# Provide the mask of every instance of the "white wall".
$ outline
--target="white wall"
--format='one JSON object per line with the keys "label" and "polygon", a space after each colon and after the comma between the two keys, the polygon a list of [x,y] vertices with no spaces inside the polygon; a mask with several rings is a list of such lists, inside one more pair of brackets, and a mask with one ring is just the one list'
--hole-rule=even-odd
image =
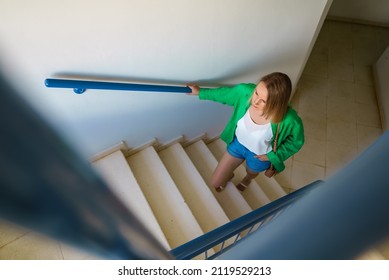
{"label": "white wall", "polygon": [[200,85],[257,82],[261,76],[273,71],[282,71],[288,73],[295,85],[298,80],[332,0],[276,0],[272,1],[260,0],[111,0],[72,0],[64,1],[42,0],[29,1],[13,0],[0,0],[0,67],[9,79],[22,93],[48,120],[55,128],[88,157],[125,139],[131,148],[156,137],[163,143],[184,133],[189,139],[207,131],[212,137],[219,133],[228,119],[231,109],[211,102],[200,102],[196,98],[183,95],[171,94],[128,92],[87,91],[84,95],[77,95],[66,89],[49,89],[44,86],[44,79],[52,77],[94,78],[125,81],[142,80],[174,82],[183,84],[197,80]]}
{"label": "white wall", "polygon": [[389,25],[389,0],[334,0],[329,11],[327,15],[331,16],[345,18],[376,23]]}

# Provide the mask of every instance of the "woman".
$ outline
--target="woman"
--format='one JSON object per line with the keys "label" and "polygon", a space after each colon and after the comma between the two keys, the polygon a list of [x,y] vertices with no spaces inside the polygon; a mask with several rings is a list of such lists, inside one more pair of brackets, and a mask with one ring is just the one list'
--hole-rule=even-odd
{"label": "woman", "polygon": [[[228,182],[233,176],[233,171],[246,160],[246,170],[247,174],[237,186],[240,191],[244,191],[252,180],[261,172],[265,171],[272,165],[279,174],[285,169],[284,161],[301,149],[304,143],[304,131],[302,121],[295,111],[288,104],[291,94],[292,86],[290,78],[284,73],[275,72],[263,77],[258,84],[240,84],[233,87],[224,87],[213,89],[201,89],[196,85],[187,85],[193,91],[189,95],[198,95],[200,99],[214,101],[235,107],[233,113],[220,138],[227,143],[227,149],[214,172],[210,184],[219,192],[223,190]],[[278,132],[276,151],[272,151],[277,132]]]}

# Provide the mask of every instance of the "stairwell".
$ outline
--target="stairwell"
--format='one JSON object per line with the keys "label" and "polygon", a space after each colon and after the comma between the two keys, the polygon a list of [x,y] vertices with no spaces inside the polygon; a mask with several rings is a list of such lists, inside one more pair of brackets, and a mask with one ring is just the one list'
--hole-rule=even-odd
{"label": "stairwell", "polygon": [[[115,194],[128,206],[149,229],[167,250],[173,249],[183,244],[267,204],[272,201],[285,195],[285,191],[274,177],[270,179],[261,174],[254,180],[246,191],[240,192],[235,186],[245,175],[245,169],[242,164],[235,172],[235,176],[223,192],[218,193],[208,183],[217,164],[225,149],[225,143],[219,138],[209,139],[204,135],[191,141],[185,141],[183,136],[165,145],[160,145],[154,140],[138,148],[128,149],[124,143],[91,159],[91,164],[101,175]],[[220,250],[220,245],[213,248],[212,254]],[[225,246],[231,244],[234,240],[227,240]]]}

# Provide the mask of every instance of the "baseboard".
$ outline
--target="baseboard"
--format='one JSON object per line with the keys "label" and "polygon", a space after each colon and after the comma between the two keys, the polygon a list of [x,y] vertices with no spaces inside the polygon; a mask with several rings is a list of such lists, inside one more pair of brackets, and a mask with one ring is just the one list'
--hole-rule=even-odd
{"label": "baseboard", "polygon": [[101,152],[93,156],[88,161],[92,163],[103,158],[119,150],[125,151],[129,149],[128,148],[127,144],[123,141],[122,141],[117,144],[104,150]]}
{"label": "baseboard", "polygon": [[158,140],[155,138],[154,138],[149,141],[134,148],[131,148],[124,152],[125,157],[128,157],[145,149],[151,146],[158,147]]}
{"label": "baseboard", "polygon": [[119,150],[121,150],[126,158],[141,151],[151,146],[155,148],[157,152],[161,151],[177,143],[181,143],[182,147],[186,147],[198,141],[203,140],[207,144],[219,138],[219,135],[215,136],[216,137],[208,138],[207,132],[200,135],[190,139],[188,139],[183,135],[177,137],[164,143],[160,143],[158,139],[154,138],[147,142],[138,146],[133,148],[129,148],[126,142],[122,141],[114,146],[110,147],[90,158],[89,162],[94,162],[99,160]]}
{"label": "baseboard", "polygon": [[368,25],[376,27],[380,27],[389,28],[389,24],[388,23],[376,22],[364,20],[354,19],[341,17],[335,16],[329,16],[329,14],[326,18],[326,20],[332,21],[336,21],[340,22],[349,23],[355,24]]}
{"label": "baseboard", "polygon": [[182,135],[169,141],[163,144],[158,145],[156,149],[158,152],[163,150],[177,143],[182,143],[186,140],[184,140],[184,136]]}
{"label": "baseboard", "polygon": [[204,133],[200,135],[188,140],[185,140],[182,144],[183,147],[185,147],[189,146],[198,141],[207,139],[207,135],[208,134]]}

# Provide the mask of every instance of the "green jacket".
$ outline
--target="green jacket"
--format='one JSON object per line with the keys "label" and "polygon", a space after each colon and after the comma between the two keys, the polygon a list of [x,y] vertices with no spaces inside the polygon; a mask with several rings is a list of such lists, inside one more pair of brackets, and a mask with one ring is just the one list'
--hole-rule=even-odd
{"label": "green jacket", "polygon": [[[200,89],[199,98],[203,100],[210,100],[234,107],[234,110],[230,119],[220,136],[221,138],[227,145],[232,142],[235,136],[235,131],[237,126],[237,122],[242,118],[250,106],[250,99],[256,86],[255,84],[239,84],[233,87],[223,87],[212,89]],[[285,169],[284,161],[300,150],[304,143],[304,130],[302,120],[297,114],[295,110],[289,107],[285,117],[282,121],[281,120],[276,153],[274,151],[270,151],[267,155],[270,161],[279,173]],[[271,123],[273,135],[272,146],[274,145],[274,140],[277,129],[277,123]]]}

